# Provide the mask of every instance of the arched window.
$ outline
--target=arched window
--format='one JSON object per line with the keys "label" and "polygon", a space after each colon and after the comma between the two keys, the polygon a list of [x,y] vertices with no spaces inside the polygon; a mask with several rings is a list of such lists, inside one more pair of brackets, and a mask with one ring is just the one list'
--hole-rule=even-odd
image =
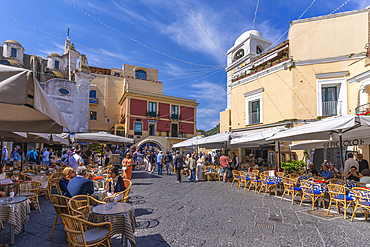
{"label": "arched window", "polygon": [[90,90],[90,94],[89,98],[97,99],[96,98],[96,90]]}
{"label": "arched window", "polygon": [[257,54],[261,54],[262,52],[262,48],[259,46],[257,46],[256,51]]}
{"label": "arched window", "polygon": [[234,56],[234,61],[235,61],[243,57],[244,55],[244,51],[245,50],[241,49],[237,51]]}
{"label": "arched window", "polygon": [[138,80],[139,79],[147,80],[147,73],[145,71],[141,70],[136,70],[135,72],[135,76]]}

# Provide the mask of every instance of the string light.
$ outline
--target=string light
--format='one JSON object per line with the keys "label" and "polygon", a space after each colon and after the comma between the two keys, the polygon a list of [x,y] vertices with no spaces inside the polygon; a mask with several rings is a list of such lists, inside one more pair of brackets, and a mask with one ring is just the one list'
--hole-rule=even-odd
{"label": "string light", "polygon": [[[167,54],[163,52],[157,50],[149,46],[148,46],[137,40],[132,38],[116,29],[101,21],[85,11],[76,6],[71,3],[67,1],[64,1],[72,7],[78,10],[82,13],[83,13],[107,28],[114,31],[123,36],[137,43],[142,46],[151,50],[155,52],[163,55],[176,60],[193,65],[200,66],[209,67],[216,66],[220,66],[218,65],[207,65],[199,64],[183,60]],[[225,64],[221,66],[225,66],[227,64]]]}

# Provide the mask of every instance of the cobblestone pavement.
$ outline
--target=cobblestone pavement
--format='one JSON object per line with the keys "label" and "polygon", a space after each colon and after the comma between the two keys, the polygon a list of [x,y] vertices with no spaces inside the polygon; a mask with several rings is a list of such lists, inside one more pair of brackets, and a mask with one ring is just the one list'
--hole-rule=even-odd
{"label": "cobblestone pavement", "polygon": [[[183,182],[179,184],[175,183],[175,175],[169,176],[165,175],[159,176],[149,174],[143,171],[134,171],[132,178],[133,184],[130,201],[135,208],[137,224],[135,236],[137,245],[145,247],[158,246],[300,246],[369,246],[370,234],[370,223],[363,221],[363,217],[355,218],[354,222],[350,222],[351,208],[345,221],[342,214],[338,217],[328,220],[323,219],[300,212],[300,211],[312,209],[310,203],[299,206],[298,201],[291,205],[291,197],[285,197],[289,200],[280,201],[280,197],[260,195],[240,189],[235,185],[231,188],[231,183],[226,183],[215,181],[189,182],[187,178],[183,175]],[[66,236],[62,225],[57,226],[53,238],[49,239],[52,225],[55,218],[55,213],[51,204],[42,197],[40,197],[42,213],[33,210],[25,232],[16,235],[16,246],[66,246]],[[5,223],[5,230],[0,230],[0,244],[9,243],[9,226]],[[119,235],[112,238],[112,246],[122,246]],[[337,210],[332,207],[334,214]]]}

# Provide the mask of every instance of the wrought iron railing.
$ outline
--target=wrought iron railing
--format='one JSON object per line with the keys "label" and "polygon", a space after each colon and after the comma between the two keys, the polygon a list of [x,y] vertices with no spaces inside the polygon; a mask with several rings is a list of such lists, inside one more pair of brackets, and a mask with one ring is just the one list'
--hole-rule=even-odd
{"label": "wrought iron railing", "polygon": [[358,106],[355,110],[356,115],[365,115],[370,114],[370,103],[366,103],[368,104],[365,104]]}
{"label": "wrought iron railing", "polygon": [[342,102],[340,101],[329,101],[327,102],[322,102],[322,116],[333,116],[342,115]]}

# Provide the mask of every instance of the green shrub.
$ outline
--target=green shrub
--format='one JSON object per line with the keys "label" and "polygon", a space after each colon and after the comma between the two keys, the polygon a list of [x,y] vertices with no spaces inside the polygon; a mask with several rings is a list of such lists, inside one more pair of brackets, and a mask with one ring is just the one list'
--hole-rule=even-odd
{"label": "green shrub", "polygon": [[285,170],[287,170],[289,174],[293,172],[291,171],[302,172],[303,172],[303,169],[302,169],[305,165],[304,161],[300,161],[292,160],[292,162],[291,163],[281,162],[281,167]]}

